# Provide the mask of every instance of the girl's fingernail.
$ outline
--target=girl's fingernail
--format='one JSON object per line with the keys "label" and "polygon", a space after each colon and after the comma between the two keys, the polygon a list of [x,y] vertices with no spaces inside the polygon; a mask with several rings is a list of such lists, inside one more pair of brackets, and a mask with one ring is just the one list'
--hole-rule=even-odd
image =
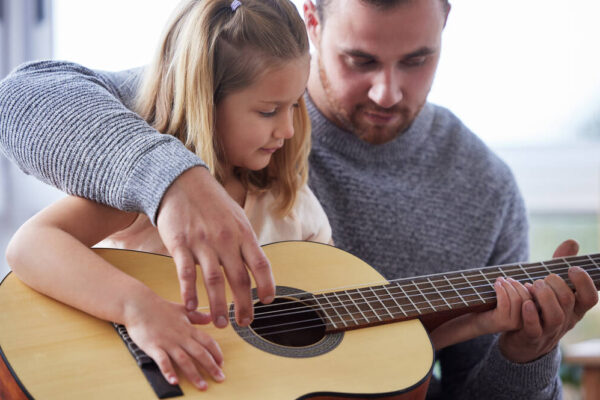
{"label": "girl's fingernail", "polygon": [[202,380],[200,380],[196,382],[196,386],[201,390],[206,390],[208,386],[206,382]]}

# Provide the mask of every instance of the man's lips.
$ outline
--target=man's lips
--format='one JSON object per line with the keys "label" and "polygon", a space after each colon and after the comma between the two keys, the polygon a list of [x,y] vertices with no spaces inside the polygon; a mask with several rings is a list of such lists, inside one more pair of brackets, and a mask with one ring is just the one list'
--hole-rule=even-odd
{"label": "man's lips", "polygon": [[393,121],[398,118],[398,113],[381,112],[369,110],[363,110],[364,114],[367,118],[376,122],[383,123],[389,123]]}

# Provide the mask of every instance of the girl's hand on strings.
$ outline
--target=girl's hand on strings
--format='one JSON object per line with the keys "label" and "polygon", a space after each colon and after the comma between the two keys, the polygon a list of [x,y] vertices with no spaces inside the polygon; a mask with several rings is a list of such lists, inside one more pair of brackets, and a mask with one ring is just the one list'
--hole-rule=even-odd
{"label": "girl's hand on strings", "polygon": [[149,356],[155,361],[167,381],[172,384],[176,384],[180,381],[175,372],[174,363],[178,366],[189,381],[200,390],[206,390],[208,385],[197,367],[204,371],[216,382],[222,382],[225,378],[222,370],[223,362],[223,355],[216,341],[206,333],[194,326],[194,324],[206,324],[211,322],[210,315],[194,311],[187,311],[183,305],[166,301],[157,295],[139,302],[127,305],[125,325],[132,340]]}

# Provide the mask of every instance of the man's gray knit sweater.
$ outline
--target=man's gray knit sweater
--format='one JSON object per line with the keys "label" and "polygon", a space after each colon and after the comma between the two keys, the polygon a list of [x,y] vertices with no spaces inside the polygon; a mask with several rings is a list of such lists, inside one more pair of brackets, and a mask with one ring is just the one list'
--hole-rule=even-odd
{"label": "man's gray knit sweater", "polygon": [[[336,245],[360,257],[389,279],[522,261],[527,258],[527,224],[523,202],[509,168],[500,160],[448,110],[427,103],[411,127],[396,139],[383,145],[369,145],[335,126],[318,111],[307,96],[313,131],[313,147],[310,160],[310,184],[329,216]],[[67,192],[92,199],[122,209],[144,212],[154,220],[161,197],[175,178],[185,170],[202,162],[171,136],[159,134],[130,110],[141,70],[113,73],[92,71],[74,64],[59,62],[39,62],[24,65],[0,83],[0,142],[3,152],[23,170]],[[496,336],[486,336],[447,348],[437,353],[443,377],[431,383],[428,398],[493,399],[541,399],[560,398],[561,386],[557,375],[559,356],[557,349],[527,365],[511,363],[500,354]]]}

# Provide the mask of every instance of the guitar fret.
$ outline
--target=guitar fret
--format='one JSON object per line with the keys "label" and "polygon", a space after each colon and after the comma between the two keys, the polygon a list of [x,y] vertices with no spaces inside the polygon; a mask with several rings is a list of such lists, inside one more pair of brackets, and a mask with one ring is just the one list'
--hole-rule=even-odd
{"label": "guitar fret", "polygon": [[523,268],[522,264],[518,264],[518,268],[519,266],[520,268],[530,280],[532,283],[534,280],[530,275],[525,268]]}
{"label": "guitar fret", "polygon": [[336,324],[333,320],[331,316],[329,314],[321,304],[321,303],[319,300],[318,296],[314,296],[314,300],[316,301],[318,306],[319,306],[320,310],[322,310],[325,315],[329,320],[332,325],[333,325],[335,329],[337,329],[337,325]]}
{"label": "guitar fret", "polygon": [[493,283],[489,280],[487,276],[481,271],[483,270],[479,270],[479,272],[483,277],[485,280],[492,288],[493,290],[494,286]]}
{"label": "guitar fret", "polygon": [[350,312],[350,311],[342,300],[337,293],[338,292],[333,292],[333,293],[342,306],[353,321],[355,325],[358,325],[358,323],[354,317],[352,312]]}
{"label": "guitar fret", "polygon": [[324,297],[330,305],[331,307],[335,312],[335,313],[340,320],[344,325],[345,326],[347,326],[346,322],[344,318],[342,318],[337,309],[330,300],[328,296],[326,295],[324,295]]}
{"label": "guitar fret", "polygon": [[397,286],[400,288],[404,295],[409,301],[417,313],[421,313],[419,309],[413,301],[411,297],[407,294],[402,285],[398,282],[397,281]]}
{"label": "guitar fret", "polygon": [[549,274],[551,274],[552,273],[543,261],[542,260],[541,264],[545,269],[548,273]]}
{"label": "guitar fret", "polygon": [[383,307],[385,310],[390,316],[393,320],[394,317],[385,304],[379,297],[376,292],[371,286],[370,288],[369,288],[374,295],[375,295],[376,299],[383,305]]}
{"label": "guitar fret", "polygon": [[412,282],[413,286],[415,286],[421,295],[426,301],[433,310],[434,312],[437,311],[436,309],[425,295],[420,288],[415,282],[414,280],[410,282]]}
{"label": "guitar fret", "polygon": [[445,297],[441,294],[437,287],[434,285],[429,276],[427,278],[430,284],[435,290],[442,299],[446,304],[448,307],[448,308],[452,309],[452,307],[448,302]]}
{"label": "guitar fret", "polygon": [[591,256],[592,255],[587,255],[587,256],[592,263],[595,267],[597,269],[600,271],[600,267]]}
{"label": "guitar fret", "polygon": [[382,321],[381,317],[378,314],[367,299],[364,295],[361,290],[358,290],[358,292],[362,297],[373,313],[377,318],[380,321]]}
{"label": "guitar fret", "polygon": [[483,302],[481,303],[485,303],[485,301],[483,298],[471,283],[461,271],[461,276],[465,279],[471,288],[476,294],[480,299]]}
{"label": "guitar fret", "polygon": [[[349,296],[355,306],[359,311],[363,319],[368,323],[370,323],[370,321],[368,317],[364,314],[362,309],[352,296],[350,293]],[[357,291],[358,290],[354,290],[355,294]]]}
{"label": "guitar fret", "polygon": [[452,288],[458,295],[462,302],[468,307],[469,305],[464,299],[460,292],[458,291],[446,276],[444,276],[444,277],[449,284]]}
{"label": "guitar fret", "polygon": [[383,287],[389,296],[397,306],[400,310],[403,315],[404,313],[404,316],[407,316],[407,313],[406,313],[401,305],[392,294],[388,289],[386,284]]}

